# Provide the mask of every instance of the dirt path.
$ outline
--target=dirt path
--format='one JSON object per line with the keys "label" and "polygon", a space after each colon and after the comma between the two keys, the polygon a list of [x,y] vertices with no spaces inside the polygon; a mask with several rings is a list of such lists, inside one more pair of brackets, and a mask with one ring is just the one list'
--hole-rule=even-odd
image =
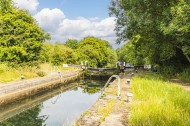
{"label": "dirt path", "polygon": [[128,126],[129,110],[129,106],[130,102],[127,102],[127,98],[126,94],[130,92],[130,84],[127,84],[127,79],[129,79],[131,78],[131,74],[127,74],[129,75],[122,75],[121,78],[121,97],[119,98],[117,98],[117,80],[116,80],[110,85],[106,88],[105,92],[106,96],[97,100],[95,104],[87,111],[83,113],[80,118],[76,123],[77,126]]}
{"label": "dirt path", "polygon": [[190,83],[187,83],[182,81],[178,79],[171,79],[170,81],[177,84],[181,86],[185,89],[189,91],[190,91]]}

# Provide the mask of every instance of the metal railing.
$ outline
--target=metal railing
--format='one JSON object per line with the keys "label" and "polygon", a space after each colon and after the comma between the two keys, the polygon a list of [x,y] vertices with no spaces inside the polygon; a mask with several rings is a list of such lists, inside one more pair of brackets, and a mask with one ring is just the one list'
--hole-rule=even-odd
{"label": "metal railing", "polygon": [[108,80],[105,85],[102,89],[101,92],[101,96],[105,95],[104,94],[105,89],[112,79],[113,78],[115,77],[118,81],[117,86],[118,86],[117,95],[119,98],[120,96],[120,77],[117,75],[112,75]]}

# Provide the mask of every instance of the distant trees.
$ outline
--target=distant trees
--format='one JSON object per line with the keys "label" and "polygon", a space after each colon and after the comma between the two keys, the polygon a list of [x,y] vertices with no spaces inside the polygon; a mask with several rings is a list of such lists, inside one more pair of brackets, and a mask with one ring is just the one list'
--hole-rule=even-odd
{"label": "distant trees", "polygon": [[19,63],[17,64],[23,63],[27,64],[34,61],[34,65],[37,62],[50,62],[55,65],[59,65],[63,63],[76,64],[80,64],[82,60],[83,62],[87,60],[90,66],[97,67],[115,66],[116,60],[117,62],[117,57],[115,52],[112,48],[107,41],[92,37],[87,37],[79,42],[76,40],[68,39],[65,44],[55,43],[56,44],[45,43],[45,40],[51,39],[50,34],[45,34],[43,30],[38,26],[36,22],[31,15],[27,12],[14,7],[12,0],[1,0],[0,3],[0,62],[8,62],[12,64]]}
{"label": "distant trees", "polygon": [[[87,37],[81,41],[80,40],[79,45],[77,50],[79,55],[79,61],[83,61],[87,60],[89,62],[89,66],[96,67],[104,67],[108,65],[109,63],[109,66],[115,66],[115,65],[117,61],[117,57],[115,52],[112,48],[107,41],[92,37]],[[111,58],[113,59],[110,59]]]}
{"label": "distant trees", "polygon": [[145,57],[143,57],[142,50],[138,49],[140,48],[135,48],[132,43],[127,43],[125,44],[120,48],[116,50],[117,54],[118,54],[118,58],[120,61],[124,61],[128,63],[130,63],[136,65],[142,65],[148,63],[148,60],[147,62]]}
{"label": "distant trees", "polygon": [[[180,1],[172,0],[158,0],[154,1],[150,0],[112,0],[112,4],[110,8],[111,14],[116,15],[117,21],[115,29],[117,33],[118,37],[118,42],[129,40],[129,47],[125,50],[129,50],[129,48],[134,52],[126,53],[126,58],[132,60],[138,59],[139,56],[143,58],[145,62],[148,62],[156,66],[166,67],[170,66],[177,71],[179,71],[185,67],[190,65],[190,24],[189,26],[190,18],[190,2],[187,0],[178,0]],[[137,62],[134,64],[138,64]]]}
{"label": "distant trees", "polygon": [[72,49],[76,49],[78,46],[78,41],[74,39],[68,39],[65,44],[65,46],[66,46]]}
{"label": "distant trees", "polygon": [[87,37],[85,38],[79,42],[78,42],[75,40],[68,40],[66,43],[66,44],[57,43],[53,45],[53,44],[48,43],[44,43],[40,55],[40,61],[43,62],[50,62],[54,64],[55,65],[59,65],[63,63],[74,64],[81,64],[81,62],[83,62],[88,61],[88,65],[94,67],[114,67],[117,61],[117,56],[115,50],[112,49],[112,48],[107,41],[92,37]]}

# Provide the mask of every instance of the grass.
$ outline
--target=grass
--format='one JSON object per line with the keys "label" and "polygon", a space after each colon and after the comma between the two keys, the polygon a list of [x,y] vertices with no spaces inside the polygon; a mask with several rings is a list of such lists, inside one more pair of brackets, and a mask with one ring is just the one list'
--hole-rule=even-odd
{"label": "grass", "polygon": [[46,63],[42,64],[39,64],[39,66],[35,66],[33,67],[29,66],[25,66],[21,67],[19,66],[15,68],[11,67],[10,67],[6,64],[5,63],[1,63],[0,66],[0,84],[3,83],[13,81],[20,80],[20,77],[23,75],[25,78],[26,79],[42,76],[46,75],[54,71],[61,70],[67,72],[72,71],[77,69],[73,68],[63,68],[62,66],[54,67],[50,64]]}
{"label": "grass", "polygon": [[167,81],[162,77],[158,75],[154,74],[145,74],[134,77],[133,80],[132,87],[132,91],[134,95],[133,97],[133,101],[131,106],[131,110],[130,125],[133,126],[189,126],[190,124],[190,93],[179,86],[174,84]]}
{"label": "grass", "polygon": [[22,75],[26,76],[24,77],[26,78],[30,78],[37,77],[37,74],[35,73],[37,70],[37,68],[31,67],[26,67],[20,68],[22,67],[14,68],[9,67],[5,64],[0,64],[0,83],[3,83],[11,81],[19,80]]}
{"label": "grass", "polygon": [[98,112],[97,113],[102,116],[99,120],[99,122],[101,122],[105,121],[105,117],[106,119],[107,115],[108,117],[115,104],[116,100],[114,99],[107,99],[109,100],[105,107],[100,107],[98,108]]}

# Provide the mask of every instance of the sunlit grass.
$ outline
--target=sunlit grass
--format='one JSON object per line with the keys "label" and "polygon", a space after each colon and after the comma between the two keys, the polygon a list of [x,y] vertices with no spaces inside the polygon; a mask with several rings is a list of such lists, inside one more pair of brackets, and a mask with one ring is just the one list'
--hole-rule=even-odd
{"label": "sunlit grass", "polygon": [[11,67],[9,67],[7,66],[9,65],[1,63],[3,64],[0,64],[0,83],[3,83],[13,81],[20,80],[20,77],[23,75],[25,78],[26,79],[37,77],[39,76],[39,72],[44,73],[44,75],[48,75],[49,73],[54,72],[60,70],[64,71],[66,73],[77,69],[74,68],[64,68],[61,66],[56,66],[58,67],[52,66],[53,65],[47,63],[41,64],[38,65],[40,66],[36,66],[30,67],[32,66],[26,66],[20,67],[20,66],[15,68]]}
{"label": "sunlit grass", "polygon": [[12,81],[19,80],[22,75],[26,78],[30,78],[37,77],[36,71],[37,73],[37,68],[28,67],[20,68],[21,67],[17,68],[13,68],[9,67],[5,64],[0,64],[0,83],[2,83]]}
{"label": "sunlit grass", "polygon": [[131,113],[130,122],[131,126],[189,126],[190,124],[190,92],[187,91],[183,89],[179,86],[172,83],[168,82],[158,75],[154,74],[148,74],[144,75],[140,75],[133,78],[132,89],[133,95],[134,93],[133,102],[131,106]]}

